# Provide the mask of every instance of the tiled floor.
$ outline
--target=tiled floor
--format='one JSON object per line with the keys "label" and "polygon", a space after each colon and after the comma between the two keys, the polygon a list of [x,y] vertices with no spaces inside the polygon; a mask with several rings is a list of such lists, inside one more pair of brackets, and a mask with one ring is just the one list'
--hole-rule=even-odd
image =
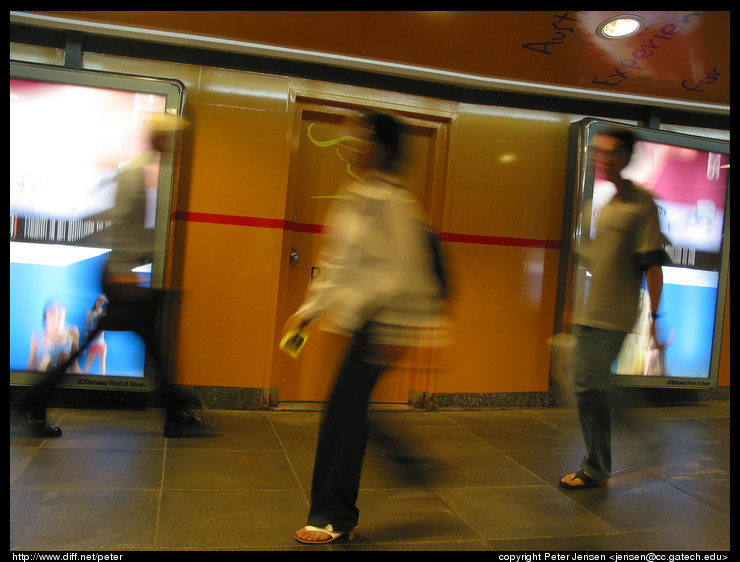
{"label": "tiled floor", "polygon": [[362,517],[356,539],[325,546],[304,546],[293,540],[293,532],[304,524],[319,412],[288,407],[273,411],[218,411],[224,435],[207,439],[164,439],[158,411],[51,410],[50,417],[64,428],[63,437],[45,440],[10,431],[10,550],[435,550],[721,551],[730,549],[730,401],[713,401],[678,407],[640,408],[632,411],[633,424],[615,431],[615,475],[606,487],[579,491],[560,490],[556,482],[562,474],[575,470],[583,453],[575,411],[570,408],[468,411],[374,411],[409,439],[416,451],[446,464],[446,469],[426,483],[404,484],[377,446],[368,450],[359,502]]}

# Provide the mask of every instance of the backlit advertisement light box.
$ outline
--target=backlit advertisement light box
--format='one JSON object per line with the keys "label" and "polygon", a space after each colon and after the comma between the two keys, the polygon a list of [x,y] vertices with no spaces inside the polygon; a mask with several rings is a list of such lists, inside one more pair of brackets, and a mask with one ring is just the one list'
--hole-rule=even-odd
{"label": "backlit advertisement light box", "polygon": [[[10,62],[10,385],[33,385],[71,346],[84,344],[100,304],[105,304],[100,281],[109,249],[96,237],[108,227],[105,216],[114,205],[118,173],[126,163],[148,149],[145,121],[152,114],[180,114],[185,89],[174,81]],[[105,332],[101,341],[93,342],[61,384],[65,387],[122,390],[150,390],[154,383],[153,364],[148,363],[143,343],[136,334],[125,332]],[[143,284],[162,286],[172,193],[173,161],[171,155],[162,160],[147,191],[148,204],[146,228],[154,229],[157,245],[154,262],[138,273]]]}
{"label": "backlit advertisement light box", "polygon": [[571,190],[566,203],[563,239],[570,244],[569,251],[562,252],[558,302],[558,330],[569,331],[568,323],[577,315],[588,294],[590,272],[580,260],[578,250],[585,236],[593,237],[597,229],[600,209],[613,198],[616,188],[599,175],[595,144],[606,127],[617,126],[630,129],[637,139],[632,160],[622,175],[651,192],[657,205],[662,231],[669,241],[666,250],[672,263],[663,267],[664,282],[657,324],[660,348],[651,348],[649,300],[644,286],[639,315],[632,333],[628,335],[619,357],[613,366],[614,383],[621,385],[659,387],[704,387],[716,385],[729,267],[730,236],[729,179],[729,142],[707,138],[586,119],[572,126],[568,185]]}

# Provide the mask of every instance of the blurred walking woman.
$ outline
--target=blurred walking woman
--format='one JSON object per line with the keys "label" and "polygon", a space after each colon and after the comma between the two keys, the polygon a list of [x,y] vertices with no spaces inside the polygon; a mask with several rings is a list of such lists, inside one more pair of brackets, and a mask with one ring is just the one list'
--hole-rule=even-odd
{"label": "blurred walking woman", "polygon": [[342,147],[354,153],[348,156],[364,181],[351,181],[330,213],[331,236],[321,254],[321,270],[326,274],[323,282],[310,288],[301,307],[286,323],[285,332],[297,323],[308,324],[323,314],[326,329],[350,337],[351,341],[336,379],[320,432],[315,461],[307,526],[296,532],[295,537],[300,542],[315,544],[326,543],[343,536],[352,537],[358,524],[359,513],[356,503],[367,438],[366,420],[369,397],[379,378],[405,348],[417,344],[417,333],[434,325],[439,318],[442,288],[435,272],[428,231],[422,220],[422,213],[398,179],[398,172],[403,161],[403,137],[400,124],[392,115],[371,113],[354,124],[351,146]]}

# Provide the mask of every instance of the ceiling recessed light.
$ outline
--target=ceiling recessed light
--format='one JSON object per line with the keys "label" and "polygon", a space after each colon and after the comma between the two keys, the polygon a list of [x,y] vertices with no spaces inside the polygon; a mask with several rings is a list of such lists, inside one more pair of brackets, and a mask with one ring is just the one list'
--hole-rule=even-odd
{"label": "ceiling recessed light", "polygon": [[607,19],[598,26],[596,33],[601,37],[608,39],[619,39],[631,36],[639,32],[644,24],[644,20],[638,16],[628,15],[624,15]]}

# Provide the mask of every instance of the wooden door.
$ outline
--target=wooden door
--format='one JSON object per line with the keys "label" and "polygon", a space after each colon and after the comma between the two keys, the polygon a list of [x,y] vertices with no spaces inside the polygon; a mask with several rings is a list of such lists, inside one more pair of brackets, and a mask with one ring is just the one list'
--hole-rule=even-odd
{"label": "wooden door", "polygon": [[[325,216],[342,185],[356,173],[339,151],[347,117],[357,116],[363,108],[347,104],[298,99],[296,105],[289,183],[288,217],[292,222],[292,229],[286,232],[285,259],[289,261],[287,272],[285,320],[299,307],[310,284],[319,281],[322,274],[317,258],[325,236],[323,232]],[[417,116],[400,114],[407,136],[408,165],[403,175],[404,182],[423,207],[428,221],[439,228],[443,206],[444,160],[447,143],[447,127],[446,122]],[[281,355],[280,376],[277,397],[278,401],[321,402],[328,400],[334,377],[347,346],[346,338],[323,331],[320,320],[310,327],[310,337],[298,360]],[[408,403],[415,376],[413,369],[401,367],[392,369],[380,381],[372,397],[373,402]]]}

